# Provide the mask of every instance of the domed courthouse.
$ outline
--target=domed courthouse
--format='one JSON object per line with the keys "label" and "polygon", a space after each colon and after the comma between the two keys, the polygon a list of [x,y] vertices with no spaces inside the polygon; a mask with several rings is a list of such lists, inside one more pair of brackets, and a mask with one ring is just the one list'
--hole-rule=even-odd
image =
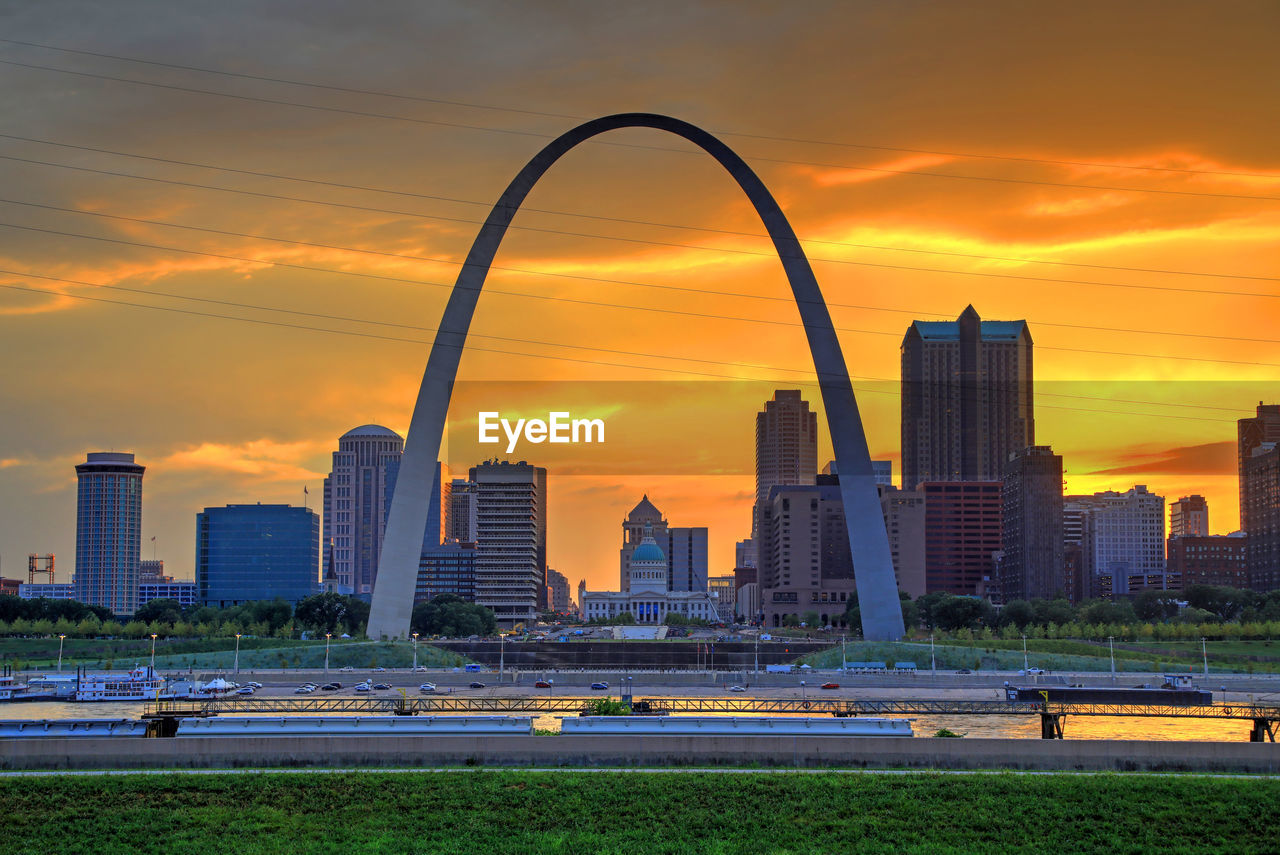
{"label": "domed courthouse", "polygon": [[628,568],[628,591],[582,592],[580,606],[583,619],[613,619],[627,612],[634,617],[637,624],[661,624],[668,614],[678,614],[685,618],[701,619],[714,622],[717,618],[715,596],[706,592],[669,590],[667,557],[654,538],[651,525],[646,524],[643,537],[630,556]]}

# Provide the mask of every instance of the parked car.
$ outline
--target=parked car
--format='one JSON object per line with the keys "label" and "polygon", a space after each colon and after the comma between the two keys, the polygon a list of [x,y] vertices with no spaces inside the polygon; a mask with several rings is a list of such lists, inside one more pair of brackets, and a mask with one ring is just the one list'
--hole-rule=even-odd
{"label": "parked car", "polygon": [[294,690],[294,694],[310,694],[316,691],[315,687],[301,686]]}
{"label": "parked car", "polygon": [[353,687],[355,692],[367,692],[371,691],[371,686],[367,683],[359,683]]}
{"label": "parked car", "polygon": [[253,695],[256,690],[251,686],[246,685],[239,688],[235,690],[235,694],[240,695]]}
{"label": "parked car", "polygon": [[249,681],[244,685],[251,687],[255,689],[259,689],[263,688],[263,684],[259,682],[253,681]]}
{"label": "parked car", "polygon": [[552,687],[552,683],[546,680],[539,680],[535,682],[534,687],[540,689],[548,689]]}
{"label": "parked car", "polygon": [[379,666],[372,669],[370,669],[374,672],[386,672],[387,668]]}
{"label": "parked car", "polygon": [[821,688],[825,690],[834,690],[840,688],[839,684],[835,682],[828,682],[821,685]]}
{"label": "parked car", "polygon": [[973,673],[969,670],[971,669],[964,668],[956,670],[956,674],[961,675],[967,675]]}
{"label": "parked car", "polygon": [[1039,668],[1029,668],[1024,671],[1020,670],[1018,674],[1029,675],[1042,675],[1046,673],[1045,669]]}
{"label": "parked car", "polygon": [[342,688],[342,684],[337,682],[331,682],[323,685],[319,688],[323,691],[336,691]]}
{"label": "parked car", "polygon": [[373,686],[374,691],[384,691],[392,689],[392,685],[385,683],[378,683]]}
{"label": "parked car", "polygon": [[593,690],[608,690],[609,686],[608,682],[600,681],[598,682],[593,682],[590,687]]}
{"label": "parked car", "polygon": [[481,689],[485,688],[484,682],[474,681],[469,684],[469,688],[476,689]]}
{"label": "parked car", "polygon": [[344,666],[339,669],[342,672],[351,672],[355,670],[353,666]]}
{"label": "parked car", "polygon": [[747,691],[746,687],[739,685],[736,685],[729,687],[728,691],[735,693],[742,693]]}
{"label": "parked car", "polygon": [[419,691],[425,693],[430,693],[436,691],[436,687],[434,683],[427,682],[419,685]]}
{"label": "parked car", "polygon": [[426,666],[418,666],[413,668],[413,672],[417,673],[418,672],[428,672],[430,669]]}

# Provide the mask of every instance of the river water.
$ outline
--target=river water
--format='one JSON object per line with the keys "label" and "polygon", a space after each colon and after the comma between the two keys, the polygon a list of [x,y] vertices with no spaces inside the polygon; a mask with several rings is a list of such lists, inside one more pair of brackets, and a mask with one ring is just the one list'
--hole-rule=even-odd
{"label": "river water", "polygon": [[[1129,718],[1094,716],[1067,716],[1064,727],[1064,738],[1069,739],[1158,740],[1179,741],[1248,741],[1251,724],[1249,720],[1161,718]],[[983,715],[913,717],[913,728],[917,736],[932,736],[943,727],[965,736],[980,738],[1040,738],[1040,719],[1037,714],[1017,716]],[[69,719],[139,719],[146,705],[140,702],[77,703],[49,701],[0,704],[0,719],[12,720]],[[561,715],[534,716],[534,725],[537,729],[559,731]]]}

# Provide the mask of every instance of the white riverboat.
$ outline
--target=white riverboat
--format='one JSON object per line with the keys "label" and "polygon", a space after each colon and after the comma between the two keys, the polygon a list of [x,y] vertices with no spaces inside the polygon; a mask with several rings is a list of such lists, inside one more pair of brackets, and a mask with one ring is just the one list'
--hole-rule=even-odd
{"label": "white riverboat", "polygon": [[127,672],[93,674],[83,673],[79,679],[74,698],[78,702],[109,701],[150,701],[162,697],[165,684],[165,678],[156,674],[150,666],[139,666]]}

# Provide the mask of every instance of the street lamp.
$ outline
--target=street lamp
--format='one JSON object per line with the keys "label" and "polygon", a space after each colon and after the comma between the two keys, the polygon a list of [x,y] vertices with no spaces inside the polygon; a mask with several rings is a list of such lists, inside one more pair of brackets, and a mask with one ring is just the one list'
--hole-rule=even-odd
{"label": "street lamp", "polygon": [[936,660],[933,634],[931,633],[930,637],[931,657],[931,677],[936,679]]}
{"label": "street lamp", "polygon": [[416,632],[411,634],[414,642],[413,665],[414,672],[416,672],[418,665],[418,643],[419,633]]}
{"label": "street lamp", "polygon": [[800,680],[800,685],[802,692],[802,702],[806,699],[805,691],[806,681]]}
{"label": "street lamp", "polygon": [[58,663],[57,670],[61,673],[62,667],[63,645],[65,637],[65,634],[60,634],[59,637],[60,642],[59,649]]}
{"label": "street lamp", "polygon": [[1115,670],[1114,647],[1113,643],[1114,637],[1109,636],[1108,638],[1110,651],[1111,673],[1111,681],[1114,686],[1115,680]]}
{"label": "street lamp", "polygon": [[1025,633],[1022,635],[1024,658],[1024,667],[1023,672],[1024,676],[1028,674],[1029,670],[1029,665],[1027,655],[1027,648],[1026,643],[1027,639]]}
{"label": "street lamp", "polygon": [[1204,665],[1204,674],[1207,678],[1208,674],[1207,656],[1206,639],[1202,636],[1202,653]]}
{"label": "street lamp", "polygon": [[236,641],[235,656],[233,668],[234,673],[238,674],[238,657],[241,633],[236,633],[235,635]]}
{"label": "street lamp", "polygon": [[151,650],[151,658],[150,665],[152,672],[154,672],[155,658],[155,648],[157,636],[156,632],[151,634],[152,643]]}
{"label": "street lamp", "polygon": [[554,679],[548,679],[548,694],[549,700],[553,695],[554,683]]}
{"label": "street lamp", "polygon": [[326,641],[324,669],[325,674],[327,675],[329,668],[329,653],[330,641],[332,633],[325,633]]}

